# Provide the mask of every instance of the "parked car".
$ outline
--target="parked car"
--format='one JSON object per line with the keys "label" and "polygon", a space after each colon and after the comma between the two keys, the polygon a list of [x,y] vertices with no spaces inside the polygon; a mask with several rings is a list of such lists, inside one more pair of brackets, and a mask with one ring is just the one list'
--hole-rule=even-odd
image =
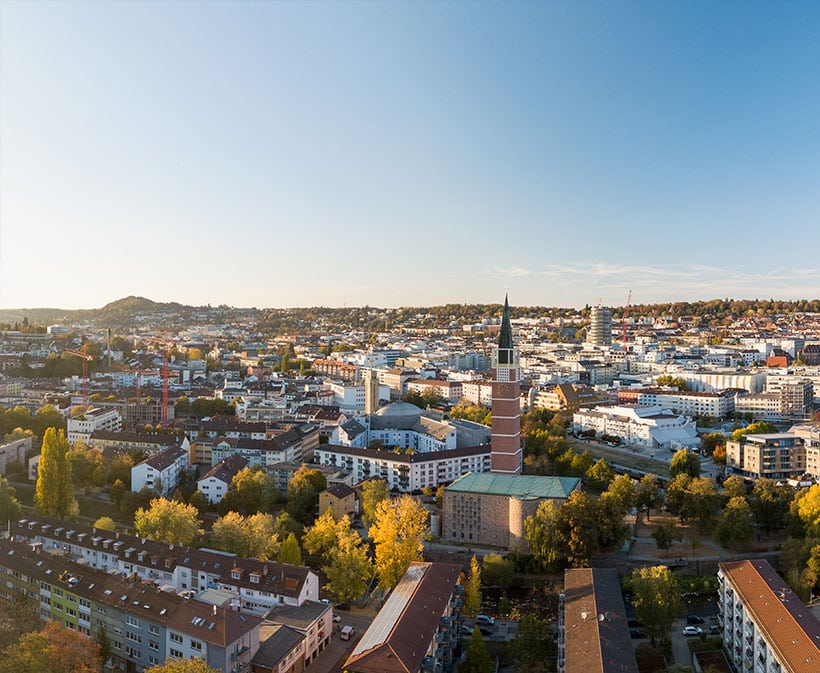
{"label": "parked car", "polygon": [[636,628],[630,628],[629,630],[630,636],[632,639],[636,639],[645,638],[646,636],[644,632]]}
{"label": "parked car", "polygon": [[639,628],[639,627],[643,626],[643,624],[639,619],[635,618],[629,618],[628,621],[628,626],[630,627]]}
{"label": "parked car", "polygon": [[482,636],[487,637],[492,636],[493,634],[493,630],[485,626],[480,626],[479,629]]}
{"label": "parked car", "polygon": [[720,630],[718,625],[716,624],[711,624],[709,627],[708,632],[711,634],[718,634]]}
{"label": "parked car", "polygon": [[687,617],[687,624],[692,625],[697,624],[701,624],[705,622],[704,618],[698,615],[694,614],[689,614]]}
{"label": "parked car", "polygon": [[354,632],[354,627],[349,625],[345,625],[341,630],[340,635],[341,640],[349,640]]}
{"label": "parked car", "polygon": [[344,611],[349,611],[351,606],[347,603],[340,603],[335,606],[337,610]]}
{"label": "parked car", "polygon": [[494,619],[486,615],[480,614],[476,616],[475,621],[477,624],[481,624],[489,626],[494,626]]}
{"label": "parked car", "polygon": [[703,631],[700,627],[694,626],[685,626],[683,630],[683,636],[697,636],[703,633]]}

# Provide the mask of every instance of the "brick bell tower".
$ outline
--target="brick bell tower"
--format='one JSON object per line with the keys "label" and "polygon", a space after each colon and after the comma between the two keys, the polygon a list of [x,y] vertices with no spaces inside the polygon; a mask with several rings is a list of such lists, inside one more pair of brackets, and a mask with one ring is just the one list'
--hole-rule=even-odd
{"label": "brick bell tower", "polygon": [[514,346],[510,321],[510,310],[506,294],[498,345],[493,354],[491,450],[491,469],[492,473],[520,474],[522,467],[522,453],[520,431],[520,374],[518,349]]}

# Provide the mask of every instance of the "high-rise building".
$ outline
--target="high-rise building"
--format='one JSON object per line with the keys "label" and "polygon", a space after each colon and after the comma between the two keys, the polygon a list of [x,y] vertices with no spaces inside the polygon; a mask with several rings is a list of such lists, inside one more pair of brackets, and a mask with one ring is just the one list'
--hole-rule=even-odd
{"label": "high-rise building", "polygon": [[520,371],[518,350],[513,343],[509,304],[506,296],[498,345],[493,354],[492,387],[491,471],[495,473],[520,474],[522,466],[522,455],[520,431]]}
{"label": "high-rise building", "polygon": [[590,315],[591,321],[586,341],[590,344],[598,346],[610,346],[612,342],[612,313],[610,308],[599,305],[592,307]]}

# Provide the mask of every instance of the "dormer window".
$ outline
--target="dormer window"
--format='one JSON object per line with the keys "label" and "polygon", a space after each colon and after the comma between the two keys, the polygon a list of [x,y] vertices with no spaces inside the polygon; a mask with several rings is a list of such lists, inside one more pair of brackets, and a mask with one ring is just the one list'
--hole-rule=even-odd
{"label": "dormer window", "polygon": [[235,568],[231,570],[231,578],[235,580],[240,580],[242,576],[242,570],[239,568]]}
{"label": "dormer window", "polygon": [[256,584],[260,583],[261,576],[258,572],[254,572],[250,574],[250,582]]}

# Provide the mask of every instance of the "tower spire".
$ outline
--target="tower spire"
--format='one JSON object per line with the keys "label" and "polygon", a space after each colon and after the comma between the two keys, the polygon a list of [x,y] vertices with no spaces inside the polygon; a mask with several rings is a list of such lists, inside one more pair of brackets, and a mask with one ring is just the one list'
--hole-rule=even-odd
{"label": "tower spire", "polygon": [[498,347],[501,349],[513,349],[513,342],[510,318],[510,311],[507,294],[505,294],[505,299],[501,326]]}

